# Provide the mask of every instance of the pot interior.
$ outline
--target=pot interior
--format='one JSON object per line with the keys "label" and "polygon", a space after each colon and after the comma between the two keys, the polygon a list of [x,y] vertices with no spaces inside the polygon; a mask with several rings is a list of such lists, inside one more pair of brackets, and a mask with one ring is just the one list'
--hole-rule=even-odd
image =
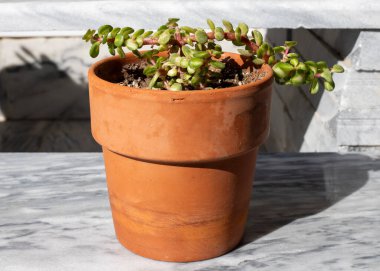
{"label": "pot interior", "polygon": [[[118,59],[116,58],[112,61],[108,61],[104,62],[97,67],[94,71],[97,76],[102,79],[112,83],[117,83],[123,81],[122,66],[126,63],[126,59]],[[131,62],[132,59],[128,59],[128,62]]]}

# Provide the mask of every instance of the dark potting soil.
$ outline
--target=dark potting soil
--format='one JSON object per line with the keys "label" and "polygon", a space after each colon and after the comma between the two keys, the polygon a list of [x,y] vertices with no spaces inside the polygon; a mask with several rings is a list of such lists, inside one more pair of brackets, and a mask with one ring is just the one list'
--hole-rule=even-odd
{"label": "dark potting soil", "polygon": [[[240,65],[233,59],[228,57],[222,61],[226,64],[221,73],[221,77],[214,83],[207,86],[215,89],[222,88],[244,85],[261,79],[265,76],[265,72],[258,69],[250,68],[246,69],[242,69]],[[129,63],[123,66],[122,72],[124,79],[120,84],[126,86],[145,89],[148,88],[150,78],[147,78],[143,73],[144,67],[145,69],[147,63],[141,62],[139,63]]]}

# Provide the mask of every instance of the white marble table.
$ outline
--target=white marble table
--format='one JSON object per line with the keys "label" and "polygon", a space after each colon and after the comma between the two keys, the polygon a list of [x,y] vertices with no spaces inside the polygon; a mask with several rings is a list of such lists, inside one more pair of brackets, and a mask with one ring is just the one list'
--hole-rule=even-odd
{"label": "white marble table", "polygon": [[133,271],[248,270],[380,270],[380,157],[360,154],[285,154],[261,155],[258,161],[257,171],[246,234],[240,246],[228,254],[215,259],[187,264],[159,262],[137,256],[122,247],[115,239],[107,195],[102,155],[98,153],[4,153],[0,155],[0,271],[31,270],[122,270]]}

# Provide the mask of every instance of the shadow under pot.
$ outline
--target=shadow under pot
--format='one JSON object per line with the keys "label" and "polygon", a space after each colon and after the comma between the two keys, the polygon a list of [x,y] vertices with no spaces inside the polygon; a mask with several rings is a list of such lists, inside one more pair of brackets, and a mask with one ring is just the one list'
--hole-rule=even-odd
{"label": "shadow under pot", "polygon": [[[186,262],[209,259],[226,253],[236,247],[243,235],[249,207],[249,203],[258,149],[268,135],[269,118],[272,84],[272,69],[266,65],[261,68],[264,75],[262,79],[245,85],[221,89],[189,91],[173,91],[140,89],[123,86],[117,83],[121,81],[121,69],[124,64],[138,61],[133,54],[128,54],[125,59],[110,57],[95,63],[89,70],[90,105],[92,134],[97,142],[102,145],[105,164],[109,196],[116,235],[121,244],[133,252],[142,256],[163,261]],[[223,57],[232,57],[241,65],[240,55],[227,53]]]}

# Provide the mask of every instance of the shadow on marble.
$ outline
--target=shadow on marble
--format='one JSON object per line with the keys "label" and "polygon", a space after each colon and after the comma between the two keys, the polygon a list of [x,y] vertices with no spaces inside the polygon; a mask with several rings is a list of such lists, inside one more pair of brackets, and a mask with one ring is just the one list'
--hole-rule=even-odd
{"label": "shadow on marble", "polygon": [[[86,152],[101,151],[100,147],[91,136],[90,122],[88,88],[84,77],[75,80],[69,76],[71,66],[66,63],[73,60],[65,59],[66,68],[61,67],[65,63],[57,63],[44,54],[36,56],[28,48],[23,46],[20,51],[16,52],[16,57],[24,64],[7,66],[0,71],[0,108],[6,120],[0,123],[0,151],[5,152],[74,152],[81,151]],[[83,63],[82,68],[88,69]]]}
{"label": "shadow on marble", "polygon": [[89,120],[68,120],[64,121],[58,120],[25,120],[21,121],[12,121],[0,122],[0,152],[101,152],[101,147],[94,140],[91,133],[90,122]]}
{"label": "shadow on marble", "polygon": [[[256,175],[251,198],[248,220],[244,238],[236,250],[290,223],[297,223],[298,219],[308,217],[321,212],[354,193],[366,184],[369,178],[368,172],[372,170],[376,171],[380,170],[380,159],[358,154],[347,154],[325,153],[316,155],[311,153],[293,155],[284,153],[280,154],[260,155],[257,167]],[[272,162],[284,158],[283,162],[275,165]]]}
{"label": "shadow on marble", "polygon": [[[274,83],[272,98],[270,132],[269,137],[262,147],[265,152],[278,152],[283,151],[288,152],[337,151],[336,134],[336,124],[340,106],[340,90],[343,86],[343,82],[336,80],[336,88],[334,92],[330,93],[322,91],[314,95],[310,94],[307,86],[294,87],[282,86]],[[325,60],[330,67],[331,66],[345,59],[355,47],[360,31],[356,29],[352,30],[330,29],[320,30],[308,30],[301,28],[296,29],[268,29],[266,37],[274,46],[282,45],[284,40],[297,40],[299,45],[293,50],[301,56],[301,59],[316,60],[314,61]],[[319,140],[318,134],[324,135],[325,140]],[[314,117],[317,111],[319,117]]]}
{"label": "shadow on marble", "polygon": [[[42,54],[38,56],[34,55],[33,52],[23,45],[20,51],[16,52],[16,56],[22,64],[9,66],[5,66],[0,72],[0,107],[7,120],[45,120],[90,119],[88,90],[86,78],[82,77],[75,81],[68,75],[70,67],[66,68],[60,67],[64,64],[54,62],[48,55]],[[83,64],[82,68],[87,69]]]}

